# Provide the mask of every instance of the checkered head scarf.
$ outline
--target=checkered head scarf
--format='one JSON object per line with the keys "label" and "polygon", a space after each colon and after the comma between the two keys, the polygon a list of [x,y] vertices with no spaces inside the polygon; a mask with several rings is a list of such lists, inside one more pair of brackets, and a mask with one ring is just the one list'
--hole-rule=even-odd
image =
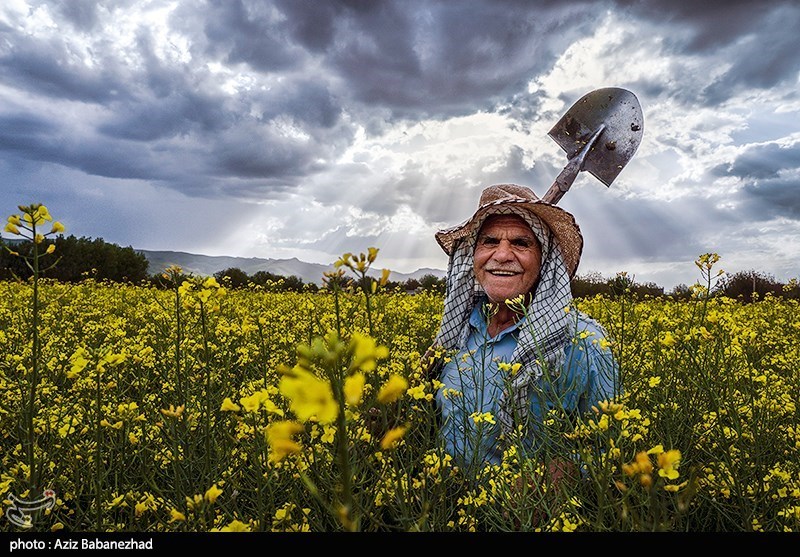
{"label": "checkered head scarf", "polygon": [[[480,227],[489,215],[518,215],[529,225],[541,246],[542,262],[539,279],[526,309],[526,318],[519,330],[517,345],[512,356],[512,362],[521,364],[520,368],[507,382],[507,387],[499,403],[499,413],[497,417],[503,432],[510,433],[518,425],[525,425],[529,414],[530,388],[544,373],[557,374],[564,363],[566,345],[574,333],[574,327],[565,310],[572,302],[570,279],[577,265],[577,259],[568,269],[559,240],[548,225],[524,204],[497,202],[488,207],[484,207],[473,218],[467,233],[453,240],[449,259],[443,317],[434,344],[448,350],[460,350],[465,348],[469,330],[469,317],[475,305],[484,303],[487,298],[481,286],[476,282],[473,265],[475,244]],[[465,230],[463,225],[441,232],[446,235],[456,230]],[[582,237],[579,236],[578,257],[582,248]],[[572,222],[579,235],[577,225]]]}

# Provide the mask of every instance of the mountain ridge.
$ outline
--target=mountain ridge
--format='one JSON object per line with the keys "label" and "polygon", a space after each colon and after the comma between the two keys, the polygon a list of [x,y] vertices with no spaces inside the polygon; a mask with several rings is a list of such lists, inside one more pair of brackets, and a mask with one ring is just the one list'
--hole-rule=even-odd
{"label": "mountain ridge", "polygon": [[[287,259],[225,256],[214,256],[167,250],[152,250],[134,249],[145,256],[149,264],[149,274],[155,275],[171,265],[177,265],[187,274],[210,276],[220,271],[230,268],[238,268],[250,275],[263,271],[282,276],[297,276],[305,283],[323,284],[323,273],[336,270],[333,263],[327,265],[302,261],[295,257]],[[418,279],[425,275],[433,275],[441,279],[447,274],[443,270],[431,268],[421,268],[409,273],[391,272],[389,280],[401,282],[411,279]],[[382,269],[370,269],[368,275],[377,278],[381,276]]]}

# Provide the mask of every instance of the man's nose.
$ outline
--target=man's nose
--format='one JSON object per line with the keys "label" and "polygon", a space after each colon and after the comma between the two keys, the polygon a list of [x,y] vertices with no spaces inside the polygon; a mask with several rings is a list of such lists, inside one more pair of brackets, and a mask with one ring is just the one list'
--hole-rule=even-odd
{"label": "man's nose", "polygon": [[513,258],[513,252],[512,247],[510,241],[504,239],[500,240],[493,253],[493,258],[504,261]]}

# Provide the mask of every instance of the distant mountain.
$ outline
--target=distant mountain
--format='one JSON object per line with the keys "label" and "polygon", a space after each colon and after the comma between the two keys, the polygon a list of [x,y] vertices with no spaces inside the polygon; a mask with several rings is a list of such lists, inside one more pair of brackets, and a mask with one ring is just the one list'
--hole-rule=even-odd
{"label": "distant mountain", "polygon": [[[302,279],[304,283],[313,283],[322,286],[323,273],[335,270],[333,263],[326,265],[304,262],[294,258],[289,259],[253,258],[222,256],[211,256],[171,251],[154,251],[137,249],[136,251],[144,255],[149,263],[149,274],[157,274],[170,265],[179,265],[184,273],[202,276],[210,276],[217,272],[230,268],[239,268],[250,276],[259,271],[263,271],[282,276],[296,276]],[[418,279],[428,274],[441,278],[446,275],[445,270],[422,268],[410,273],[391,272],[390,280],[400,282],[414,278]],[[369,275],[379,278],[381,274],[381,267],[370,271]]]}

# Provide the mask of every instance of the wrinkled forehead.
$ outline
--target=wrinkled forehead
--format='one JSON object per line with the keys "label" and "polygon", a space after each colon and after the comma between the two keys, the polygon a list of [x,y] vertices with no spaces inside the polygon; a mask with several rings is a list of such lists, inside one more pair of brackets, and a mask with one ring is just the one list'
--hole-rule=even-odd
{"label": "wrinkled forehead", "polygon": [[517,233],[526,233],[536,237],[530,225],[520,216],[512,214],[494,214],[487,217],[482,224],[478,232],[479,236],[488,232],[497,233],[501,231],[505,231]]}

